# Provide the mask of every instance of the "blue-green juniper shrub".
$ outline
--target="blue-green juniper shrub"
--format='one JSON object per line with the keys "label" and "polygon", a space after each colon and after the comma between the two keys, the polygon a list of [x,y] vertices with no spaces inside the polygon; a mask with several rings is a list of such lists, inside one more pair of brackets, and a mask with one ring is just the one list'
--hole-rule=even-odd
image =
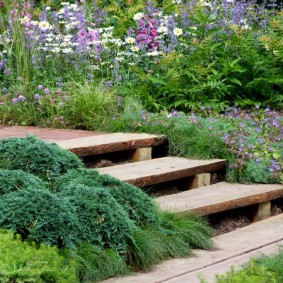
{"label": "blue-green juniper shrub", "polygon": [[68,171],[66,174],[57,178],[54,183],[54,191],[60,191],[69,184],[80,184],[92,187],[101,187],[107,189],[108,191],[124,209],[128,214],[130,218],[138,225],[155,225],[158,221],[157,214],[157,210],[152,198],[140,189],[132,185],[126,183],[107,175],[100,175],[97,171],[89,169],[76,169]]}

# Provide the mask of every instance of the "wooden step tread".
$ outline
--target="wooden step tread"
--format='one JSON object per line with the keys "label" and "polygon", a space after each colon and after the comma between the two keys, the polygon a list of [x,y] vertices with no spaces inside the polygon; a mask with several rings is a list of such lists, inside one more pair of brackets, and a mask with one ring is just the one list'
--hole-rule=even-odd
{"label": "wooden step tread", "polygon": [[256,184],[252,185],[236,184],[231,184],[222,182],[216,184],[193,190],[187,191],[172,195],[168,195],[157,198],[156,201],[161,209],[179,213],[184,213],[192,211],[203,215],[207,215],[240,207],[266,202],[275,199],[283,197],[283,185],[267,184]]}
{"label": "wooden step tread", "polygon": [[97,169],[101,174],[107,174],[126,182],[133,184],[137,186],[146,186],[165,182],[187,177],[206,172],[211,172],[225,168],[226,164],[226,161],[221,159],[203,160],[192,160],[184,158],[174,157],[165,157],[159,158],[138,162]]}
{"label": "wooden step tread", "polygon": [[95,155],[99,154],[112,152],[121,151],[146,147],[151,147],[163,144],[167,141],[166,136],[157,135],[129,133],[112,133],[110,134],[106,134],[86,137],[76,138],[65,140],[56,141],[57,144],[64,149],[67,149],[80,156]]}

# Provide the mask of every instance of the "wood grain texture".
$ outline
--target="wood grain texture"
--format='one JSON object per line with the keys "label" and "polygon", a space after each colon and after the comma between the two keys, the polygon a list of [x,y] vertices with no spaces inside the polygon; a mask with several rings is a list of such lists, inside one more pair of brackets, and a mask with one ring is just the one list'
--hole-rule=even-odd
{"label": "wood grain texture", "polygon": [[149,147],[160,145],[166,142],[167,140],[165,136],[152,135],[146,134],[138,134],[116,133],[111,134],[106,134],[97,136],[85,137],[75,139],[63,140],[56,142],[59,146],[63,148],[71,151],[79,156],[83,156],[94,155],[105,153],[121,151],[129,150],[138,148]]}
{"label": "wood grain texture", "polygon": [[204,187],[199,189],[182,192],[178,194],[159,197],[156,200],[161,209],[179,213],[195,212],[199,214],[207,215],[240,207],[266,202],[275,199],[283,197],[283,185],[276,185],[272,184],[268,185],[262,184],[249,185],[237,184],[231,184],[223,182]]}
{"label": "wood grain texture", "polygon": [[133,184],[137,186],[146,186],[165,182],[187,177],[206,172],[211,172],[225,168],[226,164],[225,160],[218,159],[208,160],[192,160],[184,158],[172,157],[166,157],[162,158],[158,158],[150,160],[133,163],[126,164],[103,168],[98,169],[99,172],[103,174],[107,174],[126,182]]}

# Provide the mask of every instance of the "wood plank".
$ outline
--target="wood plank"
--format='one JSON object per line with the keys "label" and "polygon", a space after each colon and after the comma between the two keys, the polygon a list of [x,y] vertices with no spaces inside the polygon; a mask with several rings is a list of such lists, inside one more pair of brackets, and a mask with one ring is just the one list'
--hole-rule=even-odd
{"label": "wood plank", "polygon": [[130,158],[131,160],[136,162],[141,161],[148,160],[152,159],[152,147],[148,147],[144,148],[138,148],[135,150]]}
{"label": "wood plank", "polygon": [[173,212],[182,213],[190,212],[192,211],[203,215],[207,215],[236,208],[266,202],[275,199],[283,197],[283,185],[265,184],[244,185],[242,184],[231,184],[222,182],[216,184],[204,187],[199,189],[187,191],[172,195],[163,196],[156,199],[159,206],[162,210],[168,210]]}
{"label": "wood plank", "polygon": [[56,143],[63,148],[71,151],[76,154],[80,156],[96,155],[98,154],[128,150],[145,147],[151,147],[163,144],[167,140],[165,136],[153,135],[146,134],[124,133],[113,133],[111,134],[107,134],[91,137],[85,137],[74,139],[65,140],[57,141]]}
{"label": "wood plank", "polygon": [[187,190],[188,189],[194,189],[210,185],[211,174],[209,173],[201,173],[203,174],[198,174],[194,176],[188,178]]}
{"label": "wood plank", "polygon": [[252,218],[252,222],[260,221],[266,219],[271,216],[271,201],[265,201],[267,202],[260,203],[257,205],[255,213]]}
{"label": "wood plank", "polygon": [[172,157],[166,157],[162,158],[158,158],[150,160],[133,163],[126,164],[103,168],[98,169],[99,172],[103,174],[108,174],[123,181],[133,184],[137,186],[146,186],[156,184],[187,177],[206,172],[211,172],[225,168],[226,164],[225,160],[218,159],[206,160],[192,160],[184,158]]}

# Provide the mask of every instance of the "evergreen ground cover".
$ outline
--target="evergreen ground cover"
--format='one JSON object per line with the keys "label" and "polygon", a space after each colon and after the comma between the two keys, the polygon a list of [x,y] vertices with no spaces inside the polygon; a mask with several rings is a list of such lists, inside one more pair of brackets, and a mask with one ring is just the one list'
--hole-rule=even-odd
{"label": "evergreen ground cover", "polygon": [[[8,138],[0,141],[0,177],[1,181],[0,194],[0,237],[6,247],[0,245],[1,253],[0,260],[1,270],[0,282],[94,282],[113,276],[140,270],[148,270],[154,264],[166,259],[190,255],[192,248],[210,249],[212,245],[211,237],[213,232],[204,219],[193,215],[189,215],[181,217],[159,211],[152,199],[138,188],[106,175],[102,175],[92,169],[86,169],[76,155],[51,143],[46,143],[32,136],[24,138]],[[21,257],[11,260],[16,251],[22,252]],[[12,152],[16,157],[16,163],[11,157]],[[56,263],[60,269],[53,268]],[[32,151],[25,152],[32,146]]]}

